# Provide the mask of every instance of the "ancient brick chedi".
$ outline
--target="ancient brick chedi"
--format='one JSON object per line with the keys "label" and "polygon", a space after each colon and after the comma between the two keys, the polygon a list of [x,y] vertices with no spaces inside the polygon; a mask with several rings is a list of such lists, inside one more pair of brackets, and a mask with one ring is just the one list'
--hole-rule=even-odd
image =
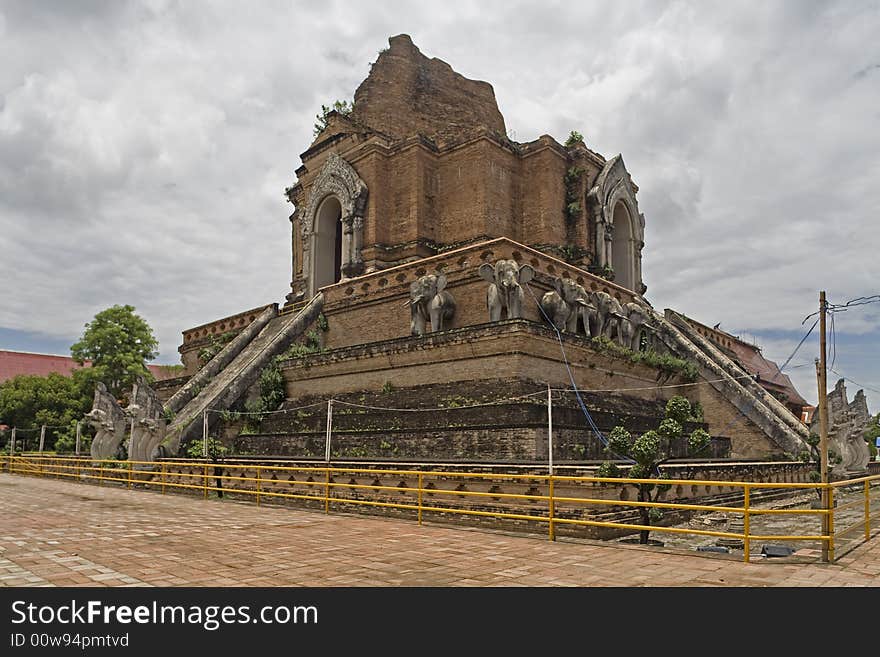
{"label": "ancient brick chedi", "polygon": [[466,79],[441,60],[424,56],[406,34],[390,38],[389,48],[381,52],[370,73],[355,92],[353,109],[347,116],[333,111],[327,118],[327,125],[304,154],[288,196],[297,209],[291,214],[293,266],[291,302],[309,297],[323,286],[496,237],[506,237],[594,272],[603,273],[625,288],[641,295],[645,290],[641,274],[644,220],[638,209],[637,190],[619,155],[608,160],[588,149],[581,139],[564,146],[547,134],[527,144],[509,139],[490,84]]}
{"label": "ancient brick chedi", "polygon": [[[681,314],[656,312],[646,298],[641,271],[644,225],[633,182],[620,155],[605,159],[574,137],[563,145],[547,134],[525,144],[509,139],[490,84],[463,78],[444,62],[424,56],[406,35],[393,37],[355,93],[352,111],[332,111],[306,152],[286,195],[293,204],[291,290],[282,309],[271,303],[186,330],[180,351],[190,379],[176,392],[164,387],[166,415],[174,415],[156,452],[169,455],[201,432],[200,417],[216,423],[223,409],[244,410],[247,396],[263,398],[255,383],[270,363],[283,380],[283,402],[258,428],[233,438],[236,453],[269,456],[324,456],[326,427],[333,426],[335,456],[377,457],[379,447],[400,458],[438,458],[542,460],[548,453],[546,388],[581,390],[593,416],[572,397],[560,396],[554,414],[553,449],[560,458],[602,459],[602,433],[621,423],[639,434],[658,423],[667,399],[682,392],[700,410],[692,422],[713,434],[713,456],[764,458],[798,454],[809,431],[783,404],[755,382],[738,361],[702,335]],[[341,405],[334,423],[326,422],[330,399]],[[391,410],[413,410],[404,423]],[[374,400],[370,409],[354,406],[369,397]]]}

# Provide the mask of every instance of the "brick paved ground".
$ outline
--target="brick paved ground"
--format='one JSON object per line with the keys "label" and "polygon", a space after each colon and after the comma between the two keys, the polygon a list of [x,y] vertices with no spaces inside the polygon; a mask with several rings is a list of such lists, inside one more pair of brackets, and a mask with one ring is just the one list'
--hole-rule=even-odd
{"label": "brick paved ground", "polygon": [[880,586],[880,539],[875,538],[833,564],[743,563],[716,555],[710,556],[580,541],[549,542],[540,538],[437,525],[418,526],[414,521],[307,511],[104,487],[0,473],[0,586],[645,586]]}

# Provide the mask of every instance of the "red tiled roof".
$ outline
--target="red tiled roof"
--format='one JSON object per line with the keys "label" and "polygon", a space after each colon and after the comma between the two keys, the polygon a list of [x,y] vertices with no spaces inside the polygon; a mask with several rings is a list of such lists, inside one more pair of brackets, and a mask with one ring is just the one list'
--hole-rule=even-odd
{"label": "red tiled roof", "polygon": [[737,358],[750,374],[759,374],[761,385],[769,386],[779,390],[785,394],[791,404],[802,406],[808,406],[808,402],[798,393],[788,375],[781,372],[777,364],[765,358],[759,349],[738,341],[733,341],[730,348],[735,354]]}
{"label": "red tiled roof", "polygon": [[[30,375],[45,376],[53,372],[68,376],[81,366],[68,356],[0,350],[0,383],[19,375]],[[157,365],[147,365],[156,380],[163,380],[176,375],[169,372],[167,366]],[[90,361],[86,361],[85,366],[91,366]]]}

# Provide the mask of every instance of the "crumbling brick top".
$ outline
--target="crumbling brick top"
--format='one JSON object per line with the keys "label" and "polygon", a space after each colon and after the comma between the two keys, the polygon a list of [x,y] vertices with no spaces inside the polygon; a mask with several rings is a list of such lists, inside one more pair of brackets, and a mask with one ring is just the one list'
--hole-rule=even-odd
{"label": "crumbling brick top", "polygon": [[403,138],[418,134],[442,141],[456,140],[475,131],[486,130],[502,135],[506,133],[504,120],[497,106],[492,86],[488,82],[471,80],[457,73],[443,60],[425,57],[407,34],[402,34],[389,38],[389,48],[381,52],[370,73],[355,92],[352,118],[359,123],[395,138]]}

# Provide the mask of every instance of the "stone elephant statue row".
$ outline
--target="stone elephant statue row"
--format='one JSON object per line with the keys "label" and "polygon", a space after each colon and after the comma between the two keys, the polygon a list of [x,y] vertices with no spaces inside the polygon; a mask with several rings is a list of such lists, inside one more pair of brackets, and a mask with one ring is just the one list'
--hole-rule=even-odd
{"label": "stone elephant statue row", "polygon": [[603,336],[613,340],[620,345],[635,351],[639,349],[643,332],[648,326],[650,318],[649,310],[644,306],[635,302],[623,304],[606,292],[602,291],[589,291],[572,279],[557,277],[554,282],[556,288],[545,293],[540,301],[540,306],[547,319],[559,330],[571,333],[578,333],[582,329],[585,335],[592,338]]}
{"label": "stone elephant statue row", "polygon": [[[650,312],[647,307],[635,302],[622,304],[605,291],[590,292],[570,278],[557,277],[554,282],[555,289],[544,294],[539,303],[546,318],[561,331],[576,333],[582,331],[588,337],[604,336],[632,350],[638,350],[644,330],[649,328]],[[489,322],[500,321],[504,315],[508,320],[523,317],[524,291],[522,287],[534,278],[535,270],[526,264],[520,266],[515,260],[501,259],[492,264],[486,262],[479,267],[479,275],[489,283],[486,296]],[[444,274],[425,274],[410,285],[411,334],[421,336],[427,334],[429,325],[432,332],[442,331],[454,315],[457,306],[453,297],[446,289],[447,280]]]}

